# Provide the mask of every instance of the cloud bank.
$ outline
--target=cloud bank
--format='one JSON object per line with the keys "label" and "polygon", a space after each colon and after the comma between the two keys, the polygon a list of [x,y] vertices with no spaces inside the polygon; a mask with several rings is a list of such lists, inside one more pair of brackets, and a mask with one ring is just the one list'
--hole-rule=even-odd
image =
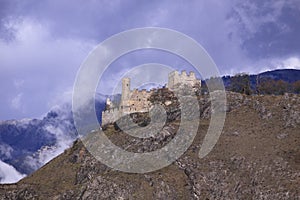
{"label": "cloud bank", "polygon": [[14,183],[25,177],[26,176],[20,173],[12,166],[0,160],[0,182],[1,184],[8,183]]}

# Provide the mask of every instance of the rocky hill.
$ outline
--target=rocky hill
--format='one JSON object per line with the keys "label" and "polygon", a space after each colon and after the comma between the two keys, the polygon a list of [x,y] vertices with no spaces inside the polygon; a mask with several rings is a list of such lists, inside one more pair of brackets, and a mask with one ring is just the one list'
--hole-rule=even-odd
{"label": "rocky hill", "polygon": [[[112,169],[97,161],[86,149],[81,142],[77,140],[72,147],[31,175],[14,184],[0,186],[0,199],[299,199],[300,195],[299,183],[300,182],[300,96],[288,94],[281,96],[250,96],[234,93],[227,93],[227,115],[223,131],[218,142],[211,152],[203,159],[198,159],[198,153],[209,124],[210,112],[210,104],[208,96],[199,97],[201,112],[200,126],[196,137],[193,143],[185,153],[175,162],[169,166],[154,172],[143,174],[136,174],[120,172]],[[123,133],[114,123],[104,128],[106,135],[117,145],[129,151],[139,152],[152,151],[166,144],[175,136],[180,120],[176,116],[166,124],[159,135],[144,139],[132,137]]]}

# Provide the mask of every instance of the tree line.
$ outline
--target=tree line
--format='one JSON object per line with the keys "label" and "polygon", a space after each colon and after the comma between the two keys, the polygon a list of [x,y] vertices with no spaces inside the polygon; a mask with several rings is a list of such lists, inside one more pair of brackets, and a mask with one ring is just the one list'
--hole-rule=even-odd
{"label": "tree line", "polygon": [[[285,93],[293,93],[300,94],[300,80],[293,82],[288,82],[280,79],[278,80],[268,77],[260,77],[259,75],[255,76],[251,76],[247,74],[243,73],[244,74],[238,74],[234,76],[230,76],[224,77],[222,79],[224,83],[225,87],[226,90],[229,91],[236,92],[249,95],[254,94],[282,95]],[[218,78],[211,78],[204,81],[201,88],[202,93],[208,92],[206,82],[211,81]]]}

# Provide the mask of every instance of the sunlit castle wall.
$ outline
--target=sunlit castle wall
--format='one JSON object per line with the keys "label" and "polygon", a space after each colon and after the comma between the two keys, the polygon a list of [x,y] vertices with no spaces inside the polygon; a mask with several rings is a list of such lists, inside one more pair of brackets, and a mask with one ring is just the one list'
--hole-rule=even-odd
{"label": "sunlit castle wall", "polygon": [[179,87],[179,85],[187,84],[193,86],[197,84],[197,83],[201,85],[201,81],[197,79],[194,72],[190,72],[188,75],[184,69],[180,75],[178,71],[174,71],[170,73],[169,72],[168,81],[168,88],[171,90],[173,90]]}

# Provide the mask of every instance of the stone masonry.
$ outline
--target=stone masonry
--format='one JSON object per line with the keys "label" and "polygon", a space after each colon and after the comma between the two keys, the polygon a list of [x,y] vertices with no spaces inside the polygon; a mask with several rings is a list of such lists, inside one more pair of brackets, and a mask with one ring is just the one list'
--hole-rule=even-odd
{"label": "stone masonry", "polygon": [[[102,125],[115,122],[117,120],[121,117],[128,114],[138,112],[147,112],[151,109],[151,104],[149,98],[156,89],[151,89],[149,92],[145,89],[141,90],[135,89],[131,90],[130,85],[130,78],[122,78],[122,88],[121,101],[119,105],[114,105],[112,101],[108,98],[106,101],[106,110],[102,112]],[[187,74],[186,71],[182,71],[181,74],[177,71],[172,71],[174,72],[169,73],[168,78],[167,88],[172,91],[174,91],[184,84],[192,86],[199,84],[201,87],[201,80],[197,79],[194,72],[190,72],[190,74]]]}

